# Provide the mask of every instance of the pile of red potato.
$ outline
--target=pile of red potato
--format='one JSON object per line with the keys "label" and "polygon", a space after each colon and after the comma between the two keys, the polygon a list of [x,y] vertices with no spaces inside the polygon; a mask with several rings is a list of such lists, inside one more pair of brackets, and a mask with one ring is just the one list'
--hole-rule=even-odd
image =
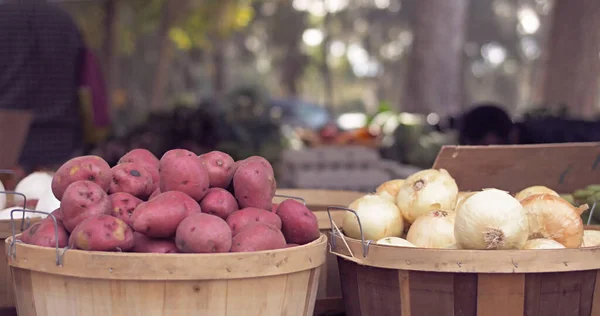
{"label": "pile of red potato", "polygon": [[[95,156],[76,157],[68,161],[57,170],[52,181],[52,192],[61,203],[59,208],[52,213],[58,221],[58,246],[91,251],[112,251],[158,253],[206,253],[247,252],[277,249],[309,243],[320,236],[316,216],[301,203],[292,199],[288,199],[279,204],[271,204],[277,187],[272,165],[264,157],[254,156],[236,162],[226,153],[215,151],[199,156],[187,150],[177,149],[166,152],[160,160],[147,150],[135,149],[123,156],[117,165],[112,168],[102,158]],[[55,224],[50,216],[28,228],[20,237],[23,243],[47,247],[55,247]]]}

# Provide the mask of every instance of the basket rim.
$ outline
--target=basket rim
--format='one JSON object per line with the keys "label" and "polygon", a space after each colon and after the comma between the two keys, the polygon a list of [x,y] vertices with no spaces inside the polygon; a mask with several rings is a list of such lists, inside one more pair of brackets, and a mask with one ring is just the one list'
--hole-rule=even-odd
{"label": "basket rim", "polygon": [[[68,250],[63,253],[63,265],[56,265],[56,248],[44,247],[19,243],[15,243],[16,255],[7,254],[8,264],[12,269],[16,268],[57,275],[86,278],[120,280],[215,280],[253,278],[289,274],[317,268],[321,266],[325,261],[327,250],[327,236],[321,233],[319,239],[304,245],[282,249],[263,251],[238,253],[198,254],[187,254],[171,253],[167,254],[147,253],[123,253],[76,250]],[[4,241],[8,253],[12,240],[11,236]]]}
{"label": "basket rim", "polygon": [[[338,235],[332,236],[330,231],[328,236],[333,243],[330,248],[331,253],[341,258],[366,266],[390,269],[435,272],[464,273],[527,273],[562,272],[592,270],[600,270],[600,247],[571,248],[563,249],[517,250],[470,250],[400,247],[385,245],[369,244],[367,256],[363,257],[363,243],[359,240],[344,236],[343,238]],[[344,239],[354,255],[353,257],[345,244]],[[585,229],[600,230],[599,228],[593,228],[586,226]]]}

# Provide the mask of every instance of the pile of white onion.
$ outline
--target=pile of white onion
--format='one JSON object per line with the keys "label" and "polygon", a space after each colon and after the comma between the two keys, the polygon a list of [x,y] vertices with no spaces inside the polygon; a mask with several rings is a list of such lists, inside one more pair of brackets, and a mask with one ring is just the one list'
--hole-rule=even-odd
{"label": "pile of white onion", "polygon": [[[377,245],[418,248],[495,250],[522,249],[556,249],[600,246],[600,231],[585,230],[580,214],[587,209],[587,204],[578,208],[562,198],[556,191],[544,186],[532,186],[524,189],[513,196],[507,192],[493,188],[467,192],[459,191],[457,184],[450,174],[444,169],[426,169],[413,174],[407,178],[391,180],[381,184],[374,193],[362,197],[350,204],[349,208],[354,210],[360,219],[365,240],[374,241]],[[352,212],[346,212],[343,223],[343,231],[346,236],[356,239],[361,239],[358,221]],[[408,228],[407,234],[402,232]]]}

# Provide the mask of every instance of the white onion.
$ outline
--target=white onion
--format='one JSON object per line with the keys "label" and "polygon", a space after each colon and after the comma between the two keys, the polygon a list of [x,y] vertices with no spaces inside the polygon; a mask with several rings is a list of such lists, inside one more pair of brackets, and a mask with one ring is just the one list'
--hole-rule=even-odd
{"label": "white onion", "polygon": [[425,214],[416,219],[409,229],[406,240],[418,247],[429,248],[444,248],[457,243],[454,235],[455,213],[441,210],[436,210]]}
{"label": "white onion", "polygon": [[542,238],[538,238],[536,239],[532,239],[527,241],[524,246],[523,249],[562,249],[566,247],[562,245],[562,244],[556,241],[551,239]]}
{"label": "white onion", "polygon": [[539,194],[530,196],[520,201],[528,217],[529,229],[529,239],[542,238],[552,239],[562,244],[567,248],[576,248],[580,246],[583,241],[583,222],[580,216],[580,210],[565,200],[557,196],[546,194]]}
{"label": "white onion", "polygon": [[521,204],[507,192],[495,189],[486,189],[476,193],[470,197],[457,209],[455,223],[455,236],[458,246],[462,249],[521,249],[527,240],[529,235],[528,224],[528,218]]}
{"label": "white onion", "polygon": [[376,244],[380,245],[384,245],[402,247],[416,247],[415,245],[406,240],[402,238],[396,237],[386,237],[379,240],[377,240]]}
{"label": "white onion", "polygon": [[[16,209],[21,210],[24,208],[21,206],[14,206],[16,207],[12,207],[4,209],[0,211],[0,220],[10,220],[11,218],[11,211]],[[44,218],[48,216],[44,214],[33,213],[29,212],[25,212],[25,218]],[[24,212],[20,211],[17,211],[12,214],[14,220],[17,220],[23,217]],[[28,210],[30,209],[25,209]]]}
{"label": "white onion", "polygon": [[[21,180],[16,186],[15,191],[24,194],[28,200],[39,200],[44,193],[49,189],[51,189],[51,185],[53,177],[51,173],[38,171],[30,174]],[[14,195],[14,203],[17,204],[23,200],[22,196],[18,195]]]}
{"label": "white onion", "polygon": [[401,185],[403,184],[405,180],[403,179],[397,179],[393,180],[387,181],[380,185],[376,190],[376,194],[389,200],[395,203],[397,195]]}
{"label": "white onion", "polygon": [[[394,203],[384,198],[377,195],[366,195],[356,200],[350,204],[349,208],[355,211],[360,219],[365,240],[378,240],[385,237],[400,237],[403,231],[404,223],[400,211]],[[344,216],[342,227],[345,235],[352,238],[357,239],[361,238],[359,225],[355,215],[351,212],[346,212]]]}
{"label": "white onion", "polygon": [[400,188],[396,199],[396,203],[404,218],[408,223],[412,223],[420,216],[430,211],[441,209],[452,209],[455,207],[458,193],[458,188],[456,182],[445,169],[427,169],[415,173],[407,178]]}
{"label": "white onion", "polygon": [[[6,204],[7,196],[6,194],[0,193],[0,209],[2,209],[6,208]],[[5,191],[5,188],[1,180],[0,182],[0,191]]]}
{"label": "white onion", "polygon": [[582,241],[581,247],[595,247],[600,246],[600,231],[592,230],[584,230],[583,239],[583,243]]}
{"label": "white onion", "polygon": [[467,191],[469,192],[460,191],[459,193],[458,191],[456,205],[454,208],[454,210],[458,209],[464,202],[466,199],[476,193],[478,192],[476,191]]}
{"label": "white onion", "polygon": [[45,192],[40,198],[37,204],[35,209],[38,211],[48,212],[48,213],[52,212],[58,208],[60,207],[60,202],[55,196],[51,188],[50,188],[45,191]]}
{"label": "white onion", "polygon": [[519,192],[515,195],[515,198],[520,201],[521,201],[530,196],[540,194],[548,194],[556,196],[559,196],[559,194],[553,190],[545,186],[532,186],[524,189]]}

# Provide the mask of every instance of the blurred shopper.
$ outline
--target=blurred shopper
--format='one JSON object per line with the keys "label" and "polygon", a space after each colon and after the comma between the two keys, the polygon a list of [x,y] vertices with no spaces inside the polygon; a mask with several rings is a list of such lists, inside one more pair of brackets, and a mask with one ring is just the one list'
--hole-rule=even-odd
{"label": "blurred shopper", "polygon": [[69,14],[55,5],[42,0],[8,0],[0,3],[0,109],[30,110],[35,115],[19,161],[21,167],[28,171],[39,168],[51,168],[61,164],[66,160],[81,153],[84,145],[84,134],[83,123],[85,115],[80,102],[79,88],[85,74],[86,56],[86,51],[82,36]]}

